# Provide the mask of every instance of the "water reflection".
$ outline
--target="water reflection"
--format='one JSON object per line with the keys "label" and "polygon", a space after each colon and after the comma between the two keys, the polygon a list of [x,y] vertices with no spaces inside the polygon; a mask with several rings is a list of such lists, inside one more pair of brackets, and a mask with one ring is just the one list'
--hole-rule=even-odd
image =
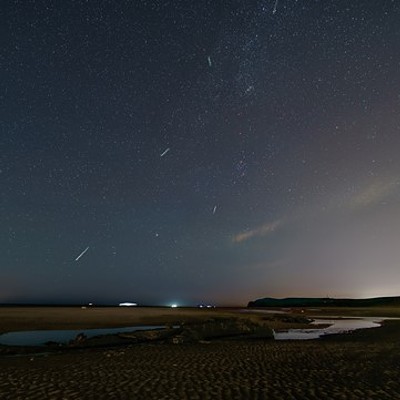
{"label": "water reflection", "polygon": [[75,330],[47,330],[29,331],[11,332],[0,335],[0,345],[19,346],[41,346],[48,342],[67,343],[71,340],[75,339],[78,334],[82,333],[89,338],[101,335],[115,334],[120,333],[141,330],[164,328],[164,326],[137,326],[133,327],[111,328]]}
{"label": "water reflection", "polygon": [[329,326],[324,328],[302,329],[291,329],[284,331],[274,331],[274,336],[275,340],[304,340],[317,339],[326,335],[345,333],[359,329],[374,328],[379,327],[383,319],[361,318],[341,318],[339,319],[332,319],[328,320],[324,319],[315,319],[310,325],[316,326],[329,324]]}

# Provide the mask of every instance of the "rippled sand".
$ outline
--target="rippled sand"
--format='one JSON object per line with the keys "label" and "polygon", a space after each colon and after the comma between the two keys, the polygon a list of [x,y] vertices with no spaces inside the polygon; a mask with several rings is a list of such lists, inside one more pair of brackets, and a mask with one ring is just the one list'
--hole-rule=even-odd
{"label": "rippled sand", "polygon": [[306,342],[242,341],[236,342],[224,341],[207,344],[174,345],[170,344],[137,345],[126,348],[94,350],[81,350],[71,353],[11,358],[0,358],[0,399],[227,399],[316,399],[400,399],[400,359],[399,345],[394,343],[382,344],[326,341],[322,342]]}
{"label": "rippled sand", "polygon": [[[350,335],[331,337],[325,340],[297,341],[252,340],[248,338],[237,340],[228,339],[202,340],[198,343],[184,342],[179,344],[151,342],[132,344],[119,343],[119,347],[108,347],[111,342],[101,343],[99,348],[64,349],[59,353],[43,355],[10,355],[14,349],[0,348],[0,400],[59,399],[134,399],[206,399],[268,399],[290,400],[373,399],[380,400],[400,398],[400,321],[388,321],[382,328],[361,330]],[[166,310],[134,311],[117,311],[117,318],[112,310],[94,310],[91,314],[78,310],[66,310],[64,314],[72,317],[67,326],[100,326],[101,321],[107,321],[110,326],[122,321],[127,322],[150,320],[166,322],[178,320],[198,321],[200,314],[183,310],[173,314]],[[16,329],[61,328],[59,322],[66,321],[53,310],[15,311],[2,310],[4,318],[0,320],[4,332]],[[204,315],[224,317],[233,322],[232,315],[223,312]],[[288,323],[301,325],[302,321],[284,316]],[[262,321],[268,324],[284,323],[262,317]],[[202,331],[201,324],[188,329]],[[218,320],[214,320],[212,327],[220,326]],[[243,327],[252,325],[248,321]]]}

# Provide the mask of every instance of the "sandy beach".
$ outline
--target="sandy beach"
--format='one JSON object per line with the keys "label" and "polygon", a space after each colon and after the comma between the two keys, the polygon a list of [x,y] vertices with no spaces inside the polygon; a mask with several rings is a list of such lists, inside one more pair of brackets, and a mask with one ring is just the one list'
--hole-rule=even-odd
{"label": "sandy beach", "polygon": [[0,356],[0,399],[182,399],[297,399],[319,400],[324,399],[398,399],[400,391],[400,343],[398,339],[400,331],[399,321],[389,321],[381,328],[356,331],[350,335],[341,335],[322,340],[278,342],[270,339],[258,340],[240,339],[236,340],[220,339],[195,343],[174,344],[153,342],[122,346],[90,349],[83,348],[47,354],[5,355]]}

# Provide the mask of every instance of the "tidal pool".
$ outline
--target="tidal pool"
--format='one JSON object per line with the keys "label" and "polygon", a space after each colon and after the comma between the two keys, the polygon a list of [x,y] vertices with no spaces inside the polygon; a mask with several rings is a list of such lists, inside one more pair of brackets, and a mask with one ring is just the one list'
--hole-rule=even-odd
{"label": "tidal pool", "polygon": [[43,346],[48,342],[67,343],[71,340],[75,339],[78,334],[82,333],[89,338],[97,336],[142,330],[156,329],[165,328],[165,326],[136,326],[132,327],[110,328],[74,330],[47,330],[27,331],[9,332],[0,335],[0,345],[19,346]]}
{"label": "tidal pool", "polygon": [[359,329],[374,328],[379,327],[383,319],[359,318],[341,318],[339,319],[315,319],[310,325],[316,326],[329,324],[329,326],[324,328],[296,329],[291,329],[283,331],[274,331],[274,340],[304,340],[317,339],[327,335],[345,333]]}

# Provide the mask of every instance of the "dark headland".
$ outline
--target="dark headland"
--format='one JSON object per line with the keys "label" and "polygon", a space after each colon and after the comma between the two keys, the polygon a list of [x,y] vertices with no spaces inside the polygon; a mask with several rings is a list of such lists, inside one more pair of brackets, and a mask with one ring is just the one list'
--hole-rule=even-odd
{"label": "dark headland", "polygon": [[400,296],[396,296],[394,297],[381,297],[360,299],[344,298],[294,298],[285,298],[281,299],[273,298],[263,298],[248,302],[248,307],[326,307],[368,307],[391,306],[400,306]]}

